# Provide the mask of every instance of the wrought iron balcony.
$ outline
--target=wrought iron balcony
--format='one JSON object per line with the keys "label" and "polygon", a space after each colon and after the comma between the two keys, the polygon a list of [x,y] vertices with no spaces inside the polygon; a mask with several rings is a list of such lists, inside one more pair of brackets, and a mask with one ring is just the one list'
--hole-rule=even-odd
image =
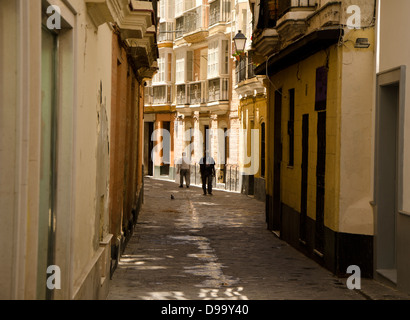
{"label": "wrought iron balcony", "polygon": [[242,57],[241,57],[239,61],[237,61],[236,72],[236,84],[238,84],[241,82],[251,78],[255,77],[254,68],[254,67],[251,55],[247,55]]}
{"label": "wrought iron balcony", "polygon": [[236,72],[236,83],[235,90],[240,96],[245,97],[251,95],[259,94],[265,92],[265,87],[263,86],[262,77],[255,75],[255,69],[252,56],[254,55],[253,51],[248,51],[244,57],[243,55],[239,61],[237,61]]}

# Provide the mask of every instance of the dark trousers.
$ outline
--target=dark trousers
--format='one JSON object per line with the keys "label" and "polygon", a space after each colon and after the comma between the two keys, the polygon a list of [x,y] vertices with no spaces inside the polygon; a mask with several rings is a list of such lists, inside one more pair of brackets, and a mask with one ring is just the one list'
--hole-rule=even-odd
{"label": "dark trousers", "polygon": [[212,174],[208,175],[203,175],[202,178],[202,188],[205,195],[207,192],[207,186],[208,188],[208,194],[210,194],[212,193],[213,175]]}

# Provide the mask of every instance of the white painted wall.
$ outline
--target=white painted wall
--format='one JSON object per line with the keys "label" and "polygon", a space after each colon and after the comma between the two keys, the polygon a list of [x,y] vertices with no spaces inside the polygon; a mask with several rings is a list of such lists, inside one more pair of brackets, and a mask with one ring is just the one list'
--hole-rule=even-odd
{"label": "white painted wall", "polygon": [[[91,284],[83,297],[92,297],[95,292],[95,284],[86,282],[91,271],[100,273],[96,258],[99,251],[99,214],[96,210],[96,201],[98,120],[100,81],[103,82],[104,95],[109,121],[110,117],[112,59],[111,58],[112,34],[107,24],[97,31],[88,17],[84,1],[76,0],[70,1],[71,9],[60,0],[52,0],[61,7],[63,16],[70,25],[70,29],[62,30],[60,37],[59,78],[58,151],[57,157],[58,167],[57,193],[56,262],[62,269],[62,290],[55,294],[57,298],[72,299],[76,289]],[[13,1],[0,1],[0,194],[0,239],[3,244],[0,249],[0,299],[36,299],[40,161],[41,105],[41,1]]]}
{"label": "white painted wall", "polygon": [[410,11],[410,2],[405,0],[380,0],[380,40],[379,71],[381,72],[398,67],[402,65],[407,66],[406,81],[405,114],[404,127],[404,133],[403,186],[403,200],[402,209],[410,213],[410,96],[410,43],[409,39],[410,21],[408,15]]}

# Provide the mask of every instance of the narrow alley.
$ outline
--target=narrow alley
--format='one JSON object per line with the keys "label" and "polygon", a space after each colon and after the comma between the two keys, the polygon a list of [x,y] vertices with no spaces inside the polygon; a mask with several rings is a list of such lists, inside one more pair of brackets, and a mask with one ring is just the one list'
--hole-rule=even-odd
{"label": "narrow alley", "polygon": [[[279,239],[266,229],[264,207],[264,203],[241,194],[215,191],[213,196],[203,196],[200,188],[195,187],[180,189],[172,182],[146,178],[145,187],[144,204],[134,233],[129,242],[111,282],[108,300],[290,300],[360,300],[369,299],[366,295],[347,289],[344,279],[338,278]],[[395,291],[369,280],[363,280],[363,290],[367,289],[378,294],[374,299],[401,299],[400,295]]]}
{"label": "narrow alley", "polygon": [[[362,0],[319,1],[308,0],[0,0],[0,300],[127,300],[152,301],[203,300],[273,301],[282,300],[410,300],[410,40],[409,0]],[[213,195],[203,195],[200,183],[206,184]],[[191,188],[180,188],[184,180]]]}

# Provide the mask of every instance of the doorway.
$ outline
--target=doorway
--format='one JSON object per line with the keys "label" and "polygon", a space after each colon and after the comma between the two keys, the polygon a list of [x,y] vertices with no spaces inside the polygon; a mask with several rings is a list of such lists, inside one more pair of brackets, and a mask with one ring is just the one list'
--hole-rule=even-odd
{"label": "doorway", "polygon": [[400,200],[402,181],[402,142],[403,132],[402,115],[403,111],[404,97],[402,97],[401,87],[404,83],[405,68],[401,67],[384,73],[378,74],[377,79],[376,139],[375,180],[375,200],[376,210],[375,233],[375,266],[377,273],[388,279],[393,283],[397,284],[397,231],[398,225],[397,221],[400,208],[401,198]]}
{"label": "doorway", "polygon": [[307,209],[308,187],[308,169],[309,147],[309,114],[304,114],[302,120],[302,159],[301,172],[302,170],[301,177],[301,207],[300,222],[299,239],[305,246],[306,242],[306,231]]}
{"label": "doorway", "polygon": [[171,123],[168,121],[164,121],[162,130],[163,136],[163,163],[161,164],[160,171],[160,175],[163,176],[169,176],[170,172],[171,156],[171,134],[170,136],[171,128]]}
{"label": "doorway", "polygon": [[56,198],[56,181],[57,173],[56,171],[57,161],[56,155],[57,147],[57,77],[58,35],[43,26],[42,31],[42,55],[41,78],[42,101],[41,110],[41,120],[42,124],[41,133],[41,156],[40,179],[39,218],[38,232],[39,236],[38,243],[38,263],[37,267],[38,271],[37,294],[38,299],[45,300],[43,299],[51,300],[54,293],[46,288],[46,271],[48,266],[54,265],[55,257],[55,238],[56,214],[55,210]]}
{"label": "doorway", "polygon": [[273,197],[273,231],[280,233],[282,225],[282,217],[281,194],[281,173],[282,151],[282,90],[275,90],[274,122],[274,158]]}
{"label": "doorway", "polygon": [[316,214],[315,237],[315,251],[319,256],[323,256],[324,250],[324,233],[325,191],[325,181],[326,159],[326,111],[322,112],[318,112],[317,135],[317,155],[316,178],[317,183],[316,186]]}

